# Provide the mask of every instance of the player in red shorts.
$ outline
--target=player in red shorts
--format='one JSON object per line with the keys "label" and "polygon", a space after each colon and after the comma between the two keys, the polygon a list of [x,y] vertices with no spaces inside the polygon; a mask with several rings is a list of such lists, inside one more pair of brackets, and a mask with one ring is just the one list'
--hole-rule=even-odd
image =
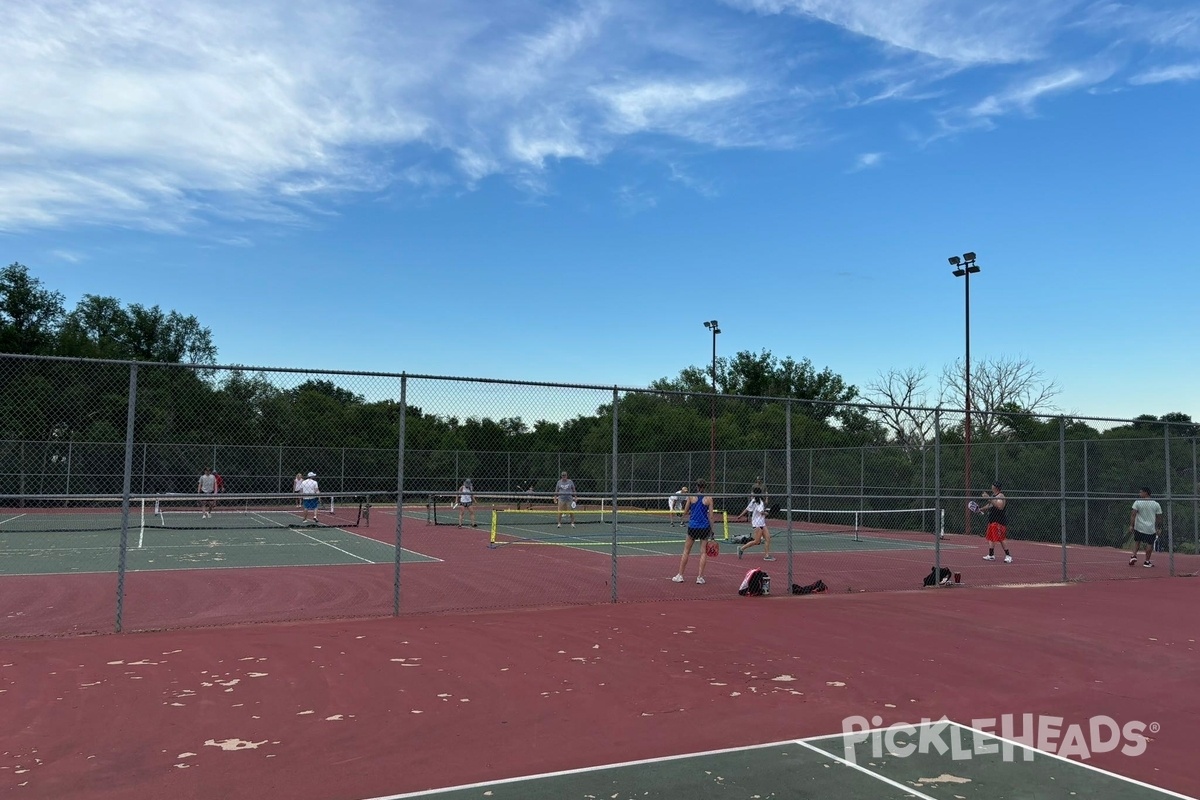
{"label": "player in red shorts", "polygon": [[993,482],[990,492],[984,492],[981,496],[989,500],[979,507],[979,514],[988,514],[988,525],[986,533],[986,538],[989,544],[988,555],[984,556],[984,560],[991,561],[997,560],[994,551],[997,544],[1004,550],[1005,555],[1003,561],[1011,564],[1013,560],[1006,543],[1007,536],[1006,501],[999,482]]}

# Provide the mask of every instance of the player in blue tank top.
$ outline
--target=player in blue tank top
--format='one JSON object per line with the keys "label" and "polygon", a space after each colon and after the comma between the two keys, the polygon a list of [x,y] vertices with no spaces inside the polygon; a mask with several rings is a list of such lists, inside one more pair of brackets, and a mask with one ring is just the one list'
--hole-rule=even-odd
{"label": "player in blue tank top", "polygon": [[[684,581],[684,573],[694,542],[707,540],[712,537],[711,516],[713,501],[711,497],[706,497],[704,493],[707,487],[705,481],[696,481],[697,494],[688,496],[684,509],[684,515],[688,522],[688,529],[678,573],[672,578],[673,582],[679,583]],[[707,560],[707,549],[702,545],[696,584],[705,584],[704,572]]]}

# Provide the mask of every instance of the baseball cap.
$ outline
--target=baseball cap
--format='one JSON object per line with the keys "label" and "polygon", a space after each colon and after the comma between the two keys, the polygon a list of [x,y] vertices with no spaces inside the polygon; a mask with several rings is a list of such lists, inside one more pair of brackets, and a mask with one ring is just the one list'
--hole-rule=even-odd
{"label": "baseball cap", "polygon": [[307,477],[316,477],[316,473],[314,472],[308,472],[307,475]]}

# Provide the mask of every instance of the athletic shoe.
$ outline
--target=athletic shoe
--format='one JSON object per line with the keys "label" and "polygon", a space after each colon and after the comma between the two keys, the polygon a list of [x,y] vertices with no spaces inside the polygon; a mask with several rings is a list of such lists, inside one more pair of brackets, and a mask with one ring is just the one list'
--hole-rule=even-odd
{"label": "athletic shoe", "polygon": [[576,527],[574,522],[572,522],[570,526],[571,528],[575,528]]}
{"label": "athletic shoe", "polygon": [[737,555],[739,560],[742,559],[743,555],[743,550],[741,546],[740,545],[737,549]]}
{"label": "athletic shoe", "polygon": [[1131,557],[1128,562],[1131,566],[1136,564],[1137,560],[1136,555],[1135,557]]}
{"label": "athletic shoe", "polygon": [[1011,555],[1007,554],[1006,555],[1004,559],[1004,563],[1012,563],[1013,559]]}
{"label": "athletic shoe", "polygon": [[698,584],[702,585],[706,583],[706,581],[704,577],[697,577],[696,582]]}
{"label": "athletic shoe", "polygon": [[561,523],[558,523],[557,526],[559,528],[563,527],[562,526]]}
{"label": "athletic shoe", "polygon": [[684,581],[682,574],[678,574],[670,579],[676,583],[680,583]]}
{"label": "athletic shoe", "polygon": [[940,580],[940,585],[949,585],[952,580],[952,576],[946,576]]}
{"label": "athletic shoe", "polygon": [[765,555],[763,559],[765,561],[774,561],[777,559],[773,556],[769,555]]}
{"label": "athletic shoe", "polygon": [[995,561],[996,559],[994,555],[987,555],[983,557],[983,560],[988,561]]}
{"label": "athletic shoe", "polygon": [[1147,568],[1151,568],[1154,566],[1152,562],[1148,561],[1146,561],[1143,565],[1143,567]]}

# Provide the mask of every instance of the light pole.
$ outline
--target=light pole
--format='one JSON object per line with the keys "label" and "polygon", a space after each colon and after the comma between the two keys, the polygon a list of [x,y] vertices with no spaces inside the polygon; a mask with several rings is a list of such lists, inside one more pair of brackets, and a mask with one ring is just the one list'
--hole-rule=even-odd
{"label": "light pole", "polygon": [[[948,261],[955,268],[952,273],[956,277],[963,277],[965,290],[965,346],[964,391],[965,416],[964,431],[964,477],[965,493],[968,499],[974,495],[971,486],[971,385],[970,381],[971,367],[970,342],[970,295],[969,286],[971,274],[981,271],[976,264],[976,253],[968,252],[962,255],[949,257]],[[971,516],[968,512],[965,519],[965,534],[971,535]]]}
{"label": "light pole", "polygon": [[712,336],[712,396],[710,400],[711,422],[710,471],[709,492],[715,492],[716,430],[715,397],[717,390],[716,336],[721,333],[717,319],[703,322],[705,327],[711,330]]}

